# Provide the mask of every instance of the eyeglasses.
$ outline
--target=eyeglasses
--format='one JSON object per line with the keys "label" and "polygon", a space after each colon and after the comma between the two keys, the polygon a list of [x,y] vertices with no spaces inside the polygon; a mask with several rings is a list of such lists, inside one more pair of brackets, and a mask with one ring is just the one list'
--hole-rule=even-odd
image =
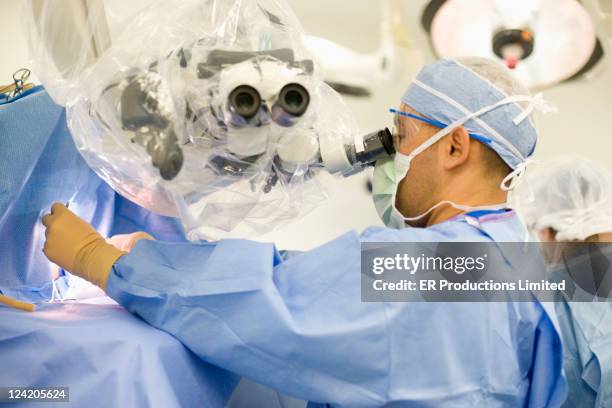
{"label": "eyeglasses", "polygon": [[[444,124],[444,123],[433,120],[428,119],[420,116],[405,112],[399,111],[395,109],[391,108],[388,112],[402,116],[408,117],[424,122],[439,128],[445,128],[449,125]],[[467,133],[470,137],[478,141],[489,144],[492,143],[492,139],[478,134],[472,133]]]}

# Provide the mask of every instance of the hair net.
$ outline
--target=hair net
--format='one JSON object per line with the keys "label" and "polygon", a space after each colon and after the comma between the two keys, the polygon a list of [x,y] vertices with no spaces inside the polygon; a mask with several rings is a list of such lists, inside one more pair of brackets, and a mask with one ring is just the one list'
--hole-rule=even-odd
{"label": "hair net", "polygon": [[[454,60],[440,60],[424,67],[404,94],[402,101],[421,114],[433,120],[443,123],[450,124],[470,114],[497,103],[508,97],[519,96],[530,96],[528,89],[510,73],[508,69],[496,61],[477,57],[467,57]],[[534,152],[537,140],[537,132],[532,116],[533,108],[546,108],[539,96],[529,103],[522,101],[502,105],[468,121],[464,125],[469,132],[485,135],[493,140],[488,144],[513,169],[524,163]]]}
{"label": "hair net", "polygon": [[539,231],[549,227],[557,231],[556,239],[560,241],[573,240],[584,240],[589,237],[601,233],[612,232],[612,173],[602,166],[589,160],[576,157],[564,157],[547,162],[529,174],[527,186],[518,190],[519,209],[526,223],[532,230]]}
{"label": "hair net", "polygon": [[[162,0],[126,18],[116,11],[111,17],[93,5],[87,16],[88,26],[75,25],[83,35],[75,37],[74,30],[65,30],[69,13],[46,2],[30,0],[25,13],[30,16],[30,41],[36,69],[54,99],[66,105],[69,125],[78,149],[90,166],[119,193],[140,205],[158,213],[180,217],[190,239],[250,236],[266,232],[306,213],[327,197],[333,179],[323,163],[326,149],[343,151],[344,142],[353,140],[357,133],[353,116],[338,95],[321,80],[318,66],[304,46],[302,28],[284,0]],[[116,28],[104,42],[103,26]],[[104,25],[101,20],[115,18]]]}

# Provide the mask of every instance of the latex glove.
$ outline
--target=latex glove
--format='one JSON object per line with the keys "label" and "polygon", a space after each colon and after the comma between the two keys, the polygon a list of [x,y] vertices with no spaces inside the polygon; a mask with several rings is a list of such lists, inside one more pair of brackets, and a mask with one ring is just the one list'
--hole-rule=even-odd
{"label": "latex glove", "polygon": [[64,269],[104,289],[112,266],[125,253],[107,242],[91,225],[77,216],[62,204],[56,202],[51,209],[51,213],[44,216],[42,222],[46,229],[45,234],[46,240],[43,251],[49,260]]}
{"label": "latex glove", "polygon": [[140,231],[130,234],[124,234],[112,236],[111,238],[107,239],[107,242],[115,247],[120,250],[129,253],[134,247],[137,242],[143,239],[150,240],[155,240],[152,236],[145,232]]}

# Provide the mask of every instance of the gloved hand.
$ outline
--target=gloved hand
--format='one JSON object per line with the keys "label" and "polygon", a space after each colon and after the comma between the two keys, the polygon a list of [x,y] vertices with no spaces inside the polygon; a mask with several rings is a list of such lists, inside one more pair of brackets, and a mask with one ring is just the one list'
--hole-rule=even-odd
{"label": "gloved hand", "polygon": [[113,236],[106,241],[111,244],[118,249],[125,252],[131,252],[137,242],[143,239],[150,240],[155,240],[152,236],[145,232],[140,231],[135,233],[127,234],[122,234]]}
{"label": "gloved hand", "polygon": [[54,203],[51,209],[51,213],[44,216],[42,222],[46,229],[46,240],[43,251],[49,260],[66,270],[104,289],[113,264],[125,253],[107,242],[92,226],[77,216],[60,203]]}

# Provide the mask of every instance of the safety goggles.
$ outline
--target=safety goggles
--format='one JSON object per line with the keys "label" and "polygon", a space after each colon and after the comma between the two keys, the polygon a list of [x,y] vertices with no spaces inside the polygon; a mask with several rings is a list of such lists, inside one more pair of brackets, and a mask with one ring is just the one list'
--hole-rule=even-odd
{"label": "safety goggles", "polygon": [[[412,118],[434,126],[440,128],[445,128],[449,125],[443,123],[416,115],[398,110],[390,107],[389,112],[391,113],[406,117]],[[492,143],[492,139],[478,134],[472,133],[468,133],[469,136],[475,140],[479,141],[483,143],[488,143],[486,144]]]}

